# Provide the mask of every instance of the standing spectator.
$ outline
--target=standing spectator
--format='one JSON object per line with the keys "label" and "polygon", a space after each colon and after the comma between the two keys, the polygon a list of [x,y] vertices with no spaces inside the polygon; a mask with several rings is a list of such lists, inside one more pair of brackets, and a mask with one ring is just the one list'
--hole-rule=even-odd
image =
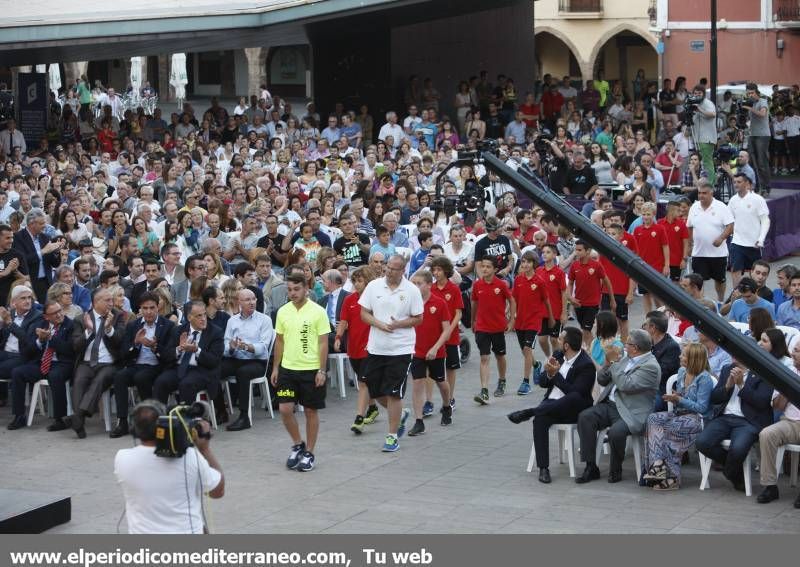
{"label": "standing spectator", "polygon": [[755,261],[761,258],[761,251],[770,227],[769,210],[765,198],[752,191],[751,180],[744,173],[736,173],[734,177],[734,186],[737,192],[729,201],[728,206],[734,223],[732,240],[730,248],[730,256],[733,284],[735,288],[744,272],[750,272]]}
{"label": "standing spectator", "polygon": [[724,301],[726,284],[726,271],[728,251],[726,241],[733,231],[734,220],[729,208],[723,203],[713,197],[713,188],[709,181],[699,183],[698,192],[698,200],[690,208],[687,220],[687,226],[692,244],[692,270],[703,277],[704,281],[714,279],[718,301]]}
{"label": "standing spectator", "polygon": [[504,279],[508,278],[513,268],[512,261],[512,248],[509,238],[503,234],[500,234],[501,224],[499,220],[495,217],[488,217],[485,224],[486,236],[475,243],[474,259],[476,263],[486,257],[491,257],[495,259],[495,266],[497,277]]}
{"label": "standing spectator", "polygon": [[748,147],[752,156],[757,174],[758,192],[763,195],[768,195],[770,190],[770,176],[769,147],[771,136],[770,128],[769,105],[766,99],[761,97],[758,87],[755,83],[746,83],[746,103],[741,107],[749,111],[750,123],[750,134],[748,138]]}
{"label": "standing spectator", "polygon": [[404,138],[403,128],[397,123],[398,119],[397,114],[393,111],[386,112],[386,119],[387,123],[382,126],[379,132],[378,139],[385,142],[388,136],[392,138],[392,147],[395,149],[399,148]]}
{"label": "standing spectator", "polygon": [[708,182],[713,185],[716,181],[716,172],[713,160],[713,154],[717,141],[716,118],[716,110],[714,104],[705,97],[705,90],[702,86],[698,85],[693,90],[692,96],[701,100],[694,115],[693,134],[698,146],[697,149],[701,156],[703,168],[706,172],[708,176]]}
{"label": "standing spectator", "polygon": [[40,304],[44,304],[48,287],[53,283],[53,269],[59,266],[61,262],[60,251],[63,245],[63,241],[53,241],[43,232],[46,225],[46,217],[42,209],[34,208],[29,211],[25,218],[26,226],[14,235],[12,247],[24,257],[27,270],[22,272],[29,274],[33,289]]}

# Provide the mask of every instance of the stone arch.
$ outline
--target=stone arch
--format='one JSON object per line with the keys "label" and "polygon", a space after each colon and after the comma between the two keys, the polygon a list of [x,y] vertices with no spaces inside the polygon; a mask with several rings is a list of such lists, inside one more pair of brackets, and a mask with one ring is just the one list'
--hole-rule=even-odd
{"label": "stone arch", "polygon": [[[551,35],[565,44],[575,58],[581,70],[582,78],[584,81],[591,77],[591,66],[588,66],[587,63],[582,54],[570,37],[560,30],[550,26],[536,26],[534,30],[534,35],[537,36],[543,33],[546,33]],[[587,69],[589,72],[587,75]]]}
{"label": "stone arch", "polygon": [[646,33],[642,33],[642,30],[626,23],[622,23],[612,28],[603,34],[596,42],[588,59],[587,64],[590,74],[593,74],[597,64],[597,60],[604,47],[612,38],[621,33],[626,32],[636,35],[643,39],[650,44],[655,51],[657,47],[657,40],[653,34]]}

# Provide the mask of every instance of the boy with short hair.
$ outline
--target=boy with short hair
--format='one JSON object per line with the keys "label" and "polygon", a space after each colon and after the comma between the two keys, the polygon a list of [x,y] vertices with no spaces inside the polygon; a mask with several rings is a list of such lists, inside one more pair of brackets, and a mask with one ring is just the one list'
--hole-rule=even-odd
{"label": "boy with short hair", "polygon": [[370,247],[370,258],[377,252],[381,252],[385,258],[389,258],[397,253],[395,247],[390,241],[391,235],[389,230],[385,225],[380,225],[376,230],[376,242]]}
{"label": "boy with short hair", "polygon": [[[665,226],[654,223],[657,207],[654,202],[647,202],[642,205],[641,212],[642,224],[635,228],[633,235],[636,239],[640,257],[651,267],[665,276],[670,276],[670,265],[669,244]],[[643,297],[643,307],[645,313],[650,312],[653,306],[653,300],[658,308],[663,304],[658,298],[652,297],[648,290],[639,285],[639,290]]]}
{"label": "boy with short hair", "polygon": [[[610,281],[603,267],[600,262],[591,258],[592,249],[584,240],[578,240],[575,245],[575,252],[576,260],[570,265],[569,277],[572,287],[570,300],[574,307],[576,318],[583,333],[583,339],[587,349],[593,338],[592,331],[599,308],[602,288],[613,289]],[[611,295],[610,300],[610,310],[616,310],[616,299]]]}
{"label": "boy with short hair", "polygon": [[542,249],[542,257],[544,264],[536,268],[535,272],[544,282],[555,320],[551,326],[549,322],[544,322],[539,336],[539,344],[546,358],[550,357],[552,352],[558,350],[558,340],[562,326],[566,324],[568,299],[566,275],[562,269],[557,265],[558,249],[554,244],[543,244]]}
{"label": "boy with short hair", "polygon": [[[506,282],[496,277],[497,261],[496,257],[486,256],[478,262],[480,277],[473,286],[471,302],[472,306],[472,326],[480,355],[480,372],[481,392],[473,398],[479,405],[487,405],[489,401],[488,389],[489,379],[489,361],[490,353],[494,353],[498,370],[498,384],[493,396],[498,397],[504,396],[506,381],[506,346],[504,333],[513,330],[516,317],[516,303]],[[507,306],[510,311],[510,319],[506,319]]]}
{"label": "boy with short hair", "polygon": [[518,395],[527,395],[531,393],[530,379],[531,373],[536,366],[536,371],[540,371],[541,365],[534,360],[534,347],[537,334],[541,331],[543,318],[547,318],[549,327],[555,326],[555,320],[544,281],[534,272],[540,260],[534,251],[528,251],[523,254],[520,261],[520,274],[515,278],[512,294],[516,302],[518,315],[515,322],[515,329],[518,341],[524,360],[522,381],[517,392]]}
{"label": "boy with short hair", "polygon": [[[602,255],[599,260],[605,271],[611,283],[611,289],[604,288],[601,303],[601,309],[605,311],[610,310],[610,299],[612,294],[616,302],[615,312],[618,324],[621,340],[625,341],[628,335],[628,306],[633,303],[636,284],[625,271],[614,265],[606,256]],[[634,237],[625,232],[623,225],[614,223],[605,228],[605,232],[637,255],[638,251]]]}
{"label": "boy with short hair", "polygon": [[686,268],[686,260],[689,256],[690,251],[689,244],[689,235],[685,220],[680,218],[680,203],[677,201],[670,201],[667,205],[667,213],[665,217],[659,220],[656,224],[663,226],[667,235],[669,254],[669,267],[670,271],[669,276],[672,281],[678,283],[680,280],[682,270]]}
{"label": "boy with short hair", "polygon": [[441,426],[451,425],[450,389],[445,377],[445,344],[450,334],[450,315],[447,305],[443,299],[431,293],[433,278],[430,271],[422,270],[412,276],[412,283],[419,288],[424,304],[423,321],[416,329],[416,338],[414,354],[410,368],[413,381],[412,392],[412,400],[415,417],[415,423],[409,432],[409,436],[415,436],[426,432],[423,420],[423,405],[426,399],[425,388],[425,379],[429,377],[437,383],[442,399],[442,411]]}
{"label": "boy with short hair", "polygon": [[450,391],[450,405],[452,409],[455,405],[454,392],[457,371],[461,366],[461,356],[459,347],[461,340],[459,326],[464,308],[463,296],[459,287],[449,279],[456,273],[452,263],[446,256],[437,256],[430,261],[431,273],[435,281],[431,289],[432,293],[445,300],[448,306],[451,319],[449,337],[445,344],[446,356],[446,376]]}
{"label": "boy with short hair", "polygon": [[429,231],[423,231],[418,234],[418,241],[421,247],[413,253],[410,261],[409,274],[414,275],[424,264],[426,259],[430,253],[433,242],[433,234]]}

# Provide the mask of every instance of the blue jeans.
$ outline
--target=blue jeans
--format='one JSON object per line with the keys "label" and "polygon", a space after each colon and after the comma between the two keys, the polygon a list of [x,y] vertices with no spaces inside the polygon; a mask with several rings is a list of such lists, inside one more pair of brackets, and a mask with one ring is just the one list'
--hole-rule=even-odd
{"label": "blue jeans", "polygon": [[[752,446],[758,439],[760,429],[753,425],[742,417],[730,415],[722,415],[710,421],[696,439],[695,445],[699,452],[724,466],[723,475],[732,482],[741,482],[743,478],[742,466]],[[720,443],[729,438],[731,442],[729,449],[724,449]]]}

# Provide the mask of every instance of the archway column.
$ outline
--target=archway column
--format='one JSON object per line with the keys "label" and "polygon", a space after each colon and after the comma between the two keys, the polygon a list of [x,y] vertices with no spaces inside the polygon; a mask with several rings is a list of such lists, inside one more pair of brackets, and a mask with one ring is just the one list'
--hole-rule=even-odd
{"label": "archway column", "polygon": [[247,59],[248,87],[248,95],[259,95],[259,89],[261,84],[266,84],[267,80],[266,61],[269,47],[252,47],[250,48],[244,48],[244,52]]}

